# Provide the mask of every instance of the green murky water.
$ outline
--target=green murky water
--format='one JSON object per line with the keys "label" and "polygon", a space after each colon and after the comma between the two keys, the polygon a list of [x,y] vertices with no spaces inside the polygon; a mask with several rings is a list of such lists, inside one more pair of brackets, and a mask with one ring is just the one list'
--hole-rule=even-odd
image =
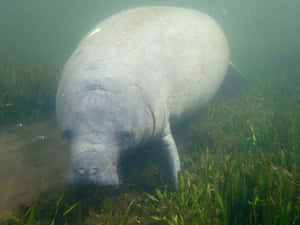
{"label": "green murky water", "polygon": [[[300,206],[300,68],[299,64],[300,52],[299,26],[300,14],[300,1],[257,1],[220,0],[212,1],[116,1],[90,0],[16,1],[0,0],[0,190],[0,224],[269,224],[299,224]],[[200,112],[198,117],[176,130],[175,136],[182,160],[183,171],[177,191],[164,189],[160,176],[160,170],[150,163],[140,171],[132,173],[142,178],[138,182],[143,184],[137,187],[133,185],[125,190],[104,191],[94,190],[78,193],[63,187],[62,181],[68,166],[68,147],[61,137],[55,121],[55,99],[56,89],[61,69],[81,38],[102,19],[122,9],[151,4],[179,6],[198,9],[214,17],[222,27],[230,44],[232,60],[249,80],[249,88],[239,95],[229,99],[218,95]]]}

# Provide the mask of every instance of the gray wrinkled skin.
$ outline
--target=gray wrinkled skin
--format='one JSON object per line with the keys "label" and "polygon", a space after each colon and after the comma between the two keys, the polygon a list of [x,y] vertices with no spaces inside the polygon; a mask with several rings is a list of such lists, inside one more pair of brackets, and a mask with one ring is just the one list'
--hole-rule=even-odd
{"label": "gray wrinkled skin", "polygon": [[92,183],[103,186],[108,185],[117,185],[121,183],[118,170],[119,156],[131,149],[160,138],[164,143],[169,156],[173,181],[177,182],[177,174],[180,169],[180,163],[175,142],[170,129],[170,122],[175,123],[189,116],[200,106],[206,103],[215,93],[223,80],[229,61],[229,52],[226,39],[220,28],[210,17],[195,10],[171,7],[144,7],[121,12],[103,21],[82,40],[75,51],[66,64],[59,84],[56,107],[58,123],[70,146],[72,167],[69,177],[69,183]]}

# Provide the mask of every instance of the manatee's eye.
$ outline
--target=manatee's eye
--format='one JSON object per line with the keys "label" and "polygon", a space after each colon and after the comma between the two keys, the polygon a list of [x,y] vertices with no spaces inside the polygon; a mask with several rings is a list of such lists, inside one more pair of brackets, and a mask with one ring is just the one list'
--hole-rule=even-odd
{"label": "manatee's eye", "polygon": [[63,138],[69,140],[73,137],[73,132],[72,131],[68,129],[69,130],[64,130],[62,133]]}
{"label": "manatee's eye", "polygon": [[134,137],[133,133],[132,133],[128,131],[120,131],[119,136],[122,140],[129,140],[133,138]]}

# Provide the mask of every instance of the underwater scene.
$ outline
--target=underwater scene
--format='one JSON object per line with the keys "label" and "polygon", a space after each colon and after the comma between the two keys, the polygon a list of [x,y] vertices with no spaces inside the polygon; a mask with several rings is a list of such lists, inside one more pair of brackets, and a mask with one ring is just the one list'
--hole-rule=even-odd
{"label": "underwater scene", "polygon": [[[159,225],[300,225],[300,149],[300,2],[279,0],[251,1],[227,0],[122,0],[60,0],[44,1],[32,0],[22,1],[0,0],[0,225]],[[199,23],[203,21],[215,21],[221,29],[221,34],[212,22],[199,26],[200,33],[205,34],[208,29],[216,30],[216,36],[201,40],[194,29],[189,29],[189,12],[179,9],[172,12],[180,23],[172,24],[168,16],[157,26],[157,18],[143,11],[133,24],[126,24],[128,13],[117,14],[121,11],[145,6],[164,6],[193,9],[210,16],[199,16]],[[135,89],[127,85],[132,77],[120,75],[117,80],[99,83],[93,75],[97,69],[110,79],[108,71],[116,71],[118,64],[106,65],[109,60],[126,64],[122,71],[132,67],[139,72]],[[188,83],[184,78],[175,83],[177,71],[188,71],[197,74],[193,62],[206,65],[212,75],[202,79],[198,90],[195,82]],[[159,37],[165,37],[165,31],[175,32],[174,43],[162,38],[163,44],[156,46],[154,42],[148,42],[156,32],[148,32],[148,27],[159,30]],[[176,96],[165,108],[157,107],[174,83]],[[155,83],[156,76],[148,71],[167,71],[175,72],[168,77],[167,84],[162,79]],[[101,68],[93,64],[85,65],[85,61],[97,59],[98,54],[104,54],[105,62],[100,62]],[[224,72],[220,65],[224,61],[231,62],[226,77],[222,83]],[[197,56],[197,45],[206,50],[206,55],[199,54],[199,60],[189,56]],[[111,90],[123,92],[118,99],[108,94]],[[100,93],[105,98],[97,99],[99,95],[75,94],[83,90],[87,93]],[[91,40],[103,33],[104,38],[97,42],[98,48]],[[189,34],[197,41],[181,44]],[[180,90],[186,84],[187,99],[181,97]],[[160,115],[173,115],[178,123]],[[144,89],[141,93],[151,93],[139,98],[137,90]],[[137,52],[141,49],[147,53],[143,59]],[[188,117],[181,118],[181,110],[187,110]],[[122,40],[110,49],[110,41]],[[112,18],[97,27],[99,23],[108,17]],[[228,43],[229,54],[223,37],[222,31]],[[123,25],[127,28],[125,33],[119,32]],[[111,26],[115,28],[110,33],[105,30]],[[104,145],[108,150],[98,152]],[[83,69],[92,75],[84,76]],[[212,83],[220,78],[220,85]],[[168,55],[167,59],[159,57],[164,54]],[[127,53],[124,57],[120,54],[123,50]],[[146,109],[141,109],[140,99]],[[103,119],[98,120],[99,110]],[[166,54],[163,46],[169,46]]]}

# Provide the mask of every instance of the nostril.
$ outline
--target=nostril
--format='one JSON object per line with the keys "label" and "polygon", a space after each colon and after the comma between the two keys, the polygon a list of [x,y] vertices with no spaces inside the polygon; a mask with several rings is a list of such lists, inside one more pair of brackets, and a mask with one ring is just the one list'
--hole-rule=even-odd
{"label": "nostril", "polygon": [[75,172],[81,176],[83,176],[87,174],[87,170],[84,168],[79,168],[75,169]]}
{"label": "nostril", "polygon": [[93,168],[87,169],[89,168],[81,168],[83,167],[75,169],[74,168],[75,173],[76,173],[81,176],[84,176],[95,175],[99,172],[99,168]]}
{"label": "nostril", "polygon": [[90,171],[90,175],[96,175],[98,173],[99,169],[100,168],[91,168]]}

